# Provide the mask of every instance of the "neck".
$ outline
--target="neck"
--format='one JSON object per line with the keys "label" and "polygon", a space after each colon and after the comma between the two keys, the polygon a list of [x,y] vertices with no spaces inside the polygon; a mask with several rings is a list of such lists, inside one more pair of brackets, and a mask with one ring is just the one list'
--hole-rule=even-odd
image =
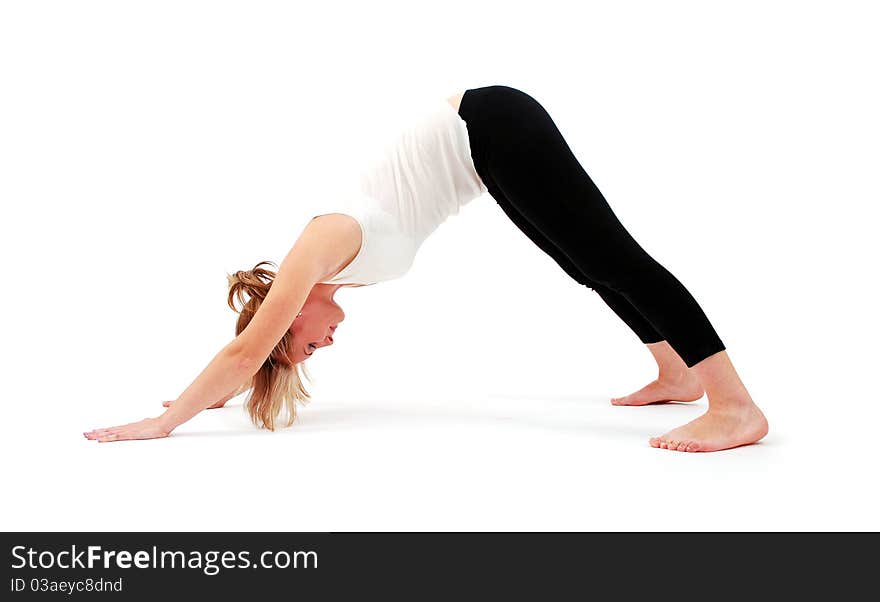
{"label": "neck", "polygon": [[313,287],[310,296],[315,296],[332,300],[334,295],[338,289],[345,285],[341,284],[334,284],[316,283]]}

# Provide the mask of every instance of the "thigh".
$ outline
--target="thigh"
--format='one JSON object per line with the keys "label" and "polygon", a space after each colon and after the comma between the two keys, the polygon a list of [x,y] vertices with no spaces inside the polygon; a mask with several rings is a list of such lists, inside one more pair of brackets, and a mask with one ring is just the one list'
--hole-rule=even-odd
{"label": "thigh", "polygon": [[493,107],[497,109],[492,126],[491,148],[487,155],[487,169],[494,184],[505,198],[543,237],[552,242],[585,277],[606,284],[619,284],[620,278],[652,270],[653,260],[633,238],[618,219],[602,194],[576,158],[550,116],[540,104],[527,94],[514,90],[493,98]]}

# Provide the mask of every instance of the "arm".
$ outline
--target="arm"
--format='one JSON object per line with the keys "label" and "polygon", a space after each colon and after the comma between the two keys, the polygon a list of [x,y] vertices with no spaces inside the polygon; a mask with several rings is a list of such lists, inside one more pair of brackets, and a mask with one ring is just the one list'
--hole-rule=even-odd
{"label": "arm", "polygon": [[84,433],[86,438],[103,442],[133,439],[147,439],[165,437],[175,428],[215,402],[230,391],[237,390],[253,376],[285,333],[316,283],[323,279],[339,261],[334,236],[339,233],[340,226],[334,220],[313,220],[300,236],[280,266],[269,292],[245,330],[223,348],[188,388],[175,400],[161,416],[112,428],[98,429]]}
{"label": "arm", "polygon": [[[207,409],[213,409],[222,408],[229,400],[238,395],[246,391],[248,388],[246,384],[233,391],[228,394],[218,401],[207,407]],[[167,408],[174,402],[172,401],[163,401],[162,405]]]}

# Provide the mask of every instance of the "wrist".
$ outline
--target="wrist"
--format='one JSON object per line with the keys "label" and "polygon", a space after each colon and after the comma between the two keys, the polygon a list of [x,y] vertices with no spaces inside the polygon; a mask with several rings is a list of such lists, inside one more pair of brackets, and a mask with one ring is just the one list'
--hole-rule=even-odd
{"label": "wrist", "polygon": [[174,418],[169,409],[162,414],[155,418],[160,428],[168,433],[170,433],[182,422]]}

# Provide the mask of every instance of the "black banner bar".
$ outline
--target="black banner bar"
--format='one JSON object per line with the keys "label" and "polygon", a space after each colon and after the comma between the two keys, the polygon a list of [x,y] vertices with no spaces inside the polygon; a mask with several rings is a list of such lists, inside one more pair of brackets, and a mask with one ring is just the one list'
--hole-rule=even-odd
{"label": "black banner bar", "polygon": [[815,595],[825,584],[839,595],[846,591],[860,596],[874,591],[858,585],[870,577],[875,564],[876,534],[664,533],[183,533],[13,533],[0,534],[3,545],[3,601],[39,597],[122,600],[188,594],[222,597],[269,594],[330,596],[355,593],[404,594],[415,600],[442,592],[456,599],[476,594],[495,595],[504,592],[547,599],[568,598],[575,591],[594,595],[611,587],[616,596],[668,593],[684,586],[692,588],[695,579],[722,584],[725,594],[751,597],[757,584],[787,583],[787,592],[805,585]]}

